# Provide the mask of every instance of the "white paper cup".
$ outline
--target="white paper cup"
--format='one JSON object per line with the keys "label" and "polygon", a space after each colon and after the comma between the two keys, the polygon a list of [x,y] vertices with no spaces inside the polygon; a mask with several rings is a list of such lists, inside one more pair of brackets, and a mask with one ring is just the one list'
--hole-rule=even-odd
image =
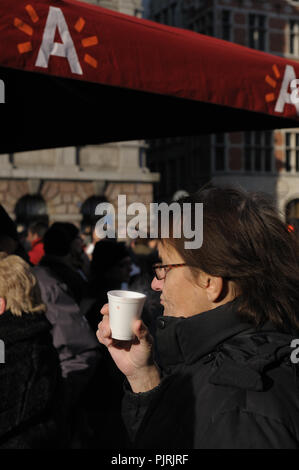
{"label": "white paper cup", "polygon": [[116,290],[107,292],[109,307],[109,320],[112,333],[112,338],[115,339],[128,341],[133,339],[134,335],[132,331],[132,325],[134,320],[140,318],[146,298],[146,295],[136,292],[121,290]]}

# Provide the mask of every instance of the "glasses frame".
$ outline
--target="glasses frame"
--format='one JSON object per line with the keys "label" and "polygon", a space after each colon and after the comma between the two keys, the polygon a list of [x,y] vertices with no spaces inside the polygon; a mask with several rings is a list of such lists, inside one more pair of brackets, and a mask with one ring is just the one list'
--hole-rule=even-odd
{"label": "glasses frame", "polygon": [[[171,269],[184,266],[188,266],[187,265],[186,263],[180,263],[178,264],[168,264],[164,265],[158,264],[154,264],[152,267],[154,274],[158,281],[159,280],[164,280],[166,276],[166,275]],[[160,268],[159,269],[163,268],[164,270],[164,276],[162,275],[163,277],[157,275],[156,269]]]}

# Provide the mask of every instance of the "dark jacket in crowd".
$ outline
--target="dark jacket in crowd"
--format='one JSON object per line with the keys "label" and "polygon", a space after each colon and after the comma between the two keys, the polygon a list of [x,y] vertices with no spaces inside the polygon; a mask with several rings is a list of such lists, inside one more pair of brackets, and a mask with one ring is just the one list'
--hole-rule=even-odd
{"label": "dark jacket in crowd", "polygon": [[90,301],[87,309],[84,304],[84,313],[92,329],[96,333],[99,323],[102,319],[100,311],[104,304],[108,303],[107,291],[121,289],[122,282],[120,278],[109,275],[109,270],[114,268],[116,272],[113,274],[118,274],[117,272],[119,264],[126,258],[129,257],[129,253],[124,242],[118,242],[114,239],[105,239],[96,243],[90,268],[90,277],[88,287],[88,297]]}
{"label": "dark jacket in crowd", "polygon": [[49,269],[48,270],[60,283],[65,284],[68,291],[78,305],[80,305],[87,293],[87,283],[77,271],[71,267],[66,264],[60,256],[45,255],[40,262],[39,266]]}
{"label": "dark jacket in crowd", "polygon": [[157,331],[156,346],[158,350],[163,378],[159,386],[149,392],[137,394],[132,393],[128,383],[123,404],[123,415],[134,448],[171,449],[237,449],[242,448],[299,449],[299,406],[298,367],[290,361],[291,351],[290,344],[293,337],[277,331],[269,322],[257,331],[251,324],[242,323],[236,313],[237,300],[212,310],[189,318],[161,317],[157,320]]}
{"label": "dark jacket in crowd", "polygon": [[5,362],[0,364],[0,449],[45,449],[64,447],[65,437],[65,422],[63,416],[63,398],[61,384],[61,372],[57,353],[52,344],[52,339],[50,333],[50,324],[43,314],[25,314],[21,317],[15,317],[7,310],[0,318],[0,338],[5,344]]}
{"label": "dark jacket in crowd", "polygon": [[[56,270],[49,263],[32,268],[38,280],[40,286],[42,298],[47,307],[46,315],[52,326],[52,331],[53,343],[58,352],[62,370],[63,377],[65,381],[70,407],[74,405],[86,388],[93,376],[101,359],[101,347],[84,316],[69,287],[69,283],[64,282],[57,275]],[[62,271],[66,274],[66,270],[62,267]]]}

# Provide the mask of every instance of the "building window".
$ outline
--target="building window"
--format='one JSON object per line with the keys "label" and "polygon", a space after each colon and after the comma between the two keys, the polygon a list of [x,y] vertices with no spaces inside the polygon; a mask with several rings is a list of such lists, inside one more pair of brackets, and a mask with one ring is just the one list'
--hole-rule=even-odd
{"label": "building window", "polygon": [[190,29],[199,33],[211,36],[214,36],[214,15],[212,11],[211,11],[203,15],[202,15],[193,20],[189,25],[189,29]]}
{"label": "building window", "polygon": [[197,32],[201,33],[202,34],[206,34],[206,18],[204,15],[197,20],[196,25]]}
{"label": "building window", "polygon": [[156,14],[154,17],[154,21],[158,23],[161,23],[161,17],[160,13]]}
{"label": "building window", "polygon": [[294,219],[299,219],[299,199],[295,199],[291,201],[290,201],[287,206],[286,209],[286,220],[291,223],[294,224]]}
{"label": "building window", "polygon": [[162,10],[162,23],[166,25],[170,24],[169,23],[169,17],[168,12],[169,14],[168,8],[166,8]]}
{"label": "building window", "polygon": [[291,163],[291,156],[292,152],[291,147],[291,133],[286,133],[285,138],[285,144],[286,148],[285,153],[285,170],[286,172],[290,172],[292,168]]}
{"label": "building window", "polygon": [[177,2],[175,2],[171,4],[170,9],[171,25],[174,26],[176,25],[176,20],[177,6]]}
{"label": "building window", "polygon": [[260,50],[266,50],[266,15],[249,14],[249,47]]}
{"label": "building window", "polygon": [[212,11],[211,11],[207,13],[207,19],[206,34],[210,36],[214,36],[214,15]]}
{"label": "building window", "polygon": [[222,19],[221,28],[221,38],[228,41],[231,41],[231,11],[229,10],[222,10],[222,16],[221,21]]}
{"label": "building window", "polygon": [[292,132],[294,133],[287,132],[285,135],[285,171],[288,172],[299,172],[299,133]]}
{"label": "building window", "polygon": [[140,168],[146,168],[147,164],[147,161],[146,156],[147,158],[146,148],[144,147],[140,147],[139,150],[139,164]]}
{"label": "building window", "polygon": [[214,139],[214,168],[216,172],[221,172],[226,171],[227,166],[226,163],[226,152],[227,146],[226,144],[227,138],[226,134],[222,133],[220,134],[215,134]]}
{"label": "building window", "polygon": [[290,54],[298,56],[299,52],[299,22],[294,20],[290,20],[289,25],[289,52]]}
{"label": "building window", "polygon": [[249,172],[265,172],[269,173],[272,172],[273,150],[273,131],[259,131],[257,132],[246,132],[244,142],[245,147],[244,150],[244,171]]}

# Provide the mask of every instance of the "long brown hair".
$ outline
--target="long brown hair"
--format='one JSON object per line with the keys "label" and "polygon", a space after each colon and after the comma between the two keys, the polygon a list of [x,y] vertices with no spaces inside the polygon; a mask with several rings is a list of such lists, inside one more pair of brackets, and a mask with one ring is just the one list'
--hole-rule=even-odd
{"label": "long brown hair", "polygon": [[289,331],[299,330],[299,282],[299,245],[295,234],[289,232],[285,224],[281,219],[278,212],[269,197],[261,193],[249,193],[243,190],[230,187],[216,187],[200,191],[180,201],[180,206],[184,203],[191,203],[192,208],[194,203],[203,203],[203,246],[199,249],[192,249],[186,250],[184,246],[185,237],[160,240],[164,243],[169,243],[177,250],[188,265],[194,270],[201,270],[210,275],[233,281],[241,293],[240,297],[239,314],[244,320],[254,323],[257,327],[269,320],[280,330]]}

